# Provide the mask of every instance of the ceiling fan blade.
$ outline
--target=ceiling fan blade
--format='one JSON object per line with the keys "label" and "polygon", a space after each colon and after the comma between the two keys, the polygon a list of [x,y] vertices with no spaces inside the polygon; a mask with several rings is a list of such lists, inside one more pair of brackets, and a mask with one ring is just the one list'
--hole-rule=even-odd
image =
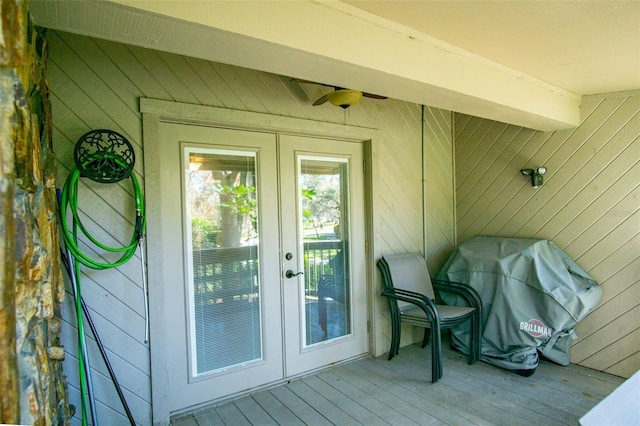
{"label": "ceiling fan blade", "polygon": [[313,106],[317,106],[323,104],[328,101],[328,94],[326,94],[324,95],[318,99],[313,103]]}
{"label": "ceiling fan blade", "polygon": [[[343,87],[335,86],[323,83],[302,79],[294,78],[290,78],[290,81],[300,83],[311,84],[315,84],[327,87],[331,87],[338,91],[344,89]],[[363,92],[362,96],[374,99],[388,99],[388,97],[369,93]],[[328,99],[324,96],[319,99],[313,104],[314,106],[324,104]]]}
{"label": "ceiling fan blade", "polygon": [[341,89],[341,87],[336,86],[328,84],[318,82],[307,80],[295,78],[291,78],[290,81],[300,83],[310,84],[314,84],[333,88],[337,90]]}
{"label": "ceiling fan blade", "polygon": [[316,82],[302,79],[294,78],[290,78],[289,81],[294,82],[300,83],[315,84],[321,84]]}
{"label": "ceiling fan blade", "polygon": [[363,96],[366,97],[376,99],[388,99],[388,97],[384,96],[367,93],[364,93],[363,91]]}

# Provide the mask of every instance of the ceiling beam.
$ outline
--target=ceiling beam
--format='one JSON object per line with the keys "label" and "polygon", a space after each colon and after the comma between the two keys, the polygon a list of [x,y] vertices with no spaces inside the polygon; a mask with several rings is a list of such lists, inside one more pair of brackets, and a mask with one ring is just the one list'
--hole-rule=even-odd
{"label": "ceiling beam", "polygon": [[138,0],[80,1],[32,0],[30,6],[35,22],[42,26],[278,74],[361,90],[403,100],[545,131],[574,127],[580,123],[580,96],[433,38],[338,1],[142,1]]}

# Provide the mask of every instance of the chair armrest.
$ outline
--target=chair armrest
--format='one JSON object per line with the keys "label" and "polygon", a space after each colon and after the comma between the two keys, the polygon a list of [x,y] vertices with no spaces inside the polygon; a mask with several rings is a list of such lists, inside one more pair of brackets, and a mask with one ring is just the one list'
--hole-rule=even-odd
{"label": "chair armrest", "polygon": [[430,322],[439,326],[440,322],[440,317],[437,309],[433,301],[423,294],[395,288],[392,291],[388,290],[382,290],[381,295],[389,298],[413,304],[421,308],[425,313]]}
{"label": "chair armrest", "polygon": [[482,303],[479,295],[476,290],[467,284],[455,282],[431,279],[435,291],[439,292],[441,291],[458,294],[463,297],[471,307],[478,309],[482,309]]}

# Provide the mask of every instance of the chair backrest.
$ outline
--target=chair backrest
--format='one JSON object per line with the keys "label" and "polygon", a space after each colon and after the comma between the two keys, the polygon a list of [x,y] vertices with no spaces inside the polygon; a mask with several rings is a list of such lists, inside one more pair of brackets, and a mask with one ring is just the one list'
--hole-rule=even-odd
{"label": "chair backrest", "polygon": [[[406,254],[387,256],[383,256],[384,261],[379,264],[383,277],[385,287],[390,289],[394,287],[400,289],[407,290],[423,294],[432,299],[436,298],[433,288],[425,259],[420,253],[410,253]],[[398,307],[402,309],[409,303],[403,302],[399,302]],[[388,269],[386,274],[383,268]],[[388,282],[390,277],[391,282]]]}

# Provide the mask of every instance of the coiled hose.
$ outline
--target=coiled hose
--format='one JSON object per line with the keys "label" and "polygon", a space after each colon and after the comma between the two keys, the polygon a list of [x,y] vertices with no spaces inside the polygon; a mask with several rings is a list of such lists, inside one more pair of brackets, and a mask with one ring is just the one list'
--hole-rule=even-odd
{"label": "coiled hose", "polygon": [[[92,395],[93,394],[83,321],[83,302],[81,290],[81,278],[80,263],[92,269],[103,270],[120,266],[127,262],[135,255],[138,245],[143,249],[141,243],[144,233],[145,226],[144,205],[143,197],[140,185],[134,173],[130,173],[129,177],[133,185],[136,215],[135,224],[129,244],[121,247],[112,247],[99,242],[87,229],[83,224],[78,214],[78,186],[82,174],[80,169],[74,168],[67,178],[60,195],[60,204],[59,209],[62,232],[68,257],[73,257],[73,261],[69,259],[70,272],[73,286],[77,319],[78,335],[78,352],[82,413],[82,425],[87,425],[88,404],[90,407],[94,425],[97,424],[95,405]],[[82,251],[78,244],[78,231],[99,248],[112,253],[122,253],[121,257],[115,262],[104,262],[92,258]],[[126,165],[118,155],[106,153],[103,157],[115,164]],[[143,280],[145,280],[145,309],[148,322],[148,306],[146,296],[146,282],[143,268]],[[126,402],[122,400],[131,424],[134,422]],[[68,210],[72,215],[72,228],[68,229]],[[119,386],[114,376],[114,383],[119,391]],[[123,399],[120,390],[119,395]]]}
{"label": "coiled hose", "polygon": [[[64,241],[74,258],[84,265],[97,270],[109,269],[120,266],[130,260],[135,254],[139,241],[143,234],[145,226],[143,197],[139,183],[134,173],[129,174],[133,185],[136,210],[135,226],[129,244],[121,247],[111,247],[101,243],[91,235],[83,224],[78,214],[78,185],[81,175],[80,170],[74,169],[67,179],[63,188],[61,197],[60,216]],[[80,249],[77,242],[78,228],[94,244],[98,247],[109,252],[124,254],[115,262],[102,262],[91,258]],[[68,208],[71,212],[73,217],[73,229],[69,230],[66,225]]]}

